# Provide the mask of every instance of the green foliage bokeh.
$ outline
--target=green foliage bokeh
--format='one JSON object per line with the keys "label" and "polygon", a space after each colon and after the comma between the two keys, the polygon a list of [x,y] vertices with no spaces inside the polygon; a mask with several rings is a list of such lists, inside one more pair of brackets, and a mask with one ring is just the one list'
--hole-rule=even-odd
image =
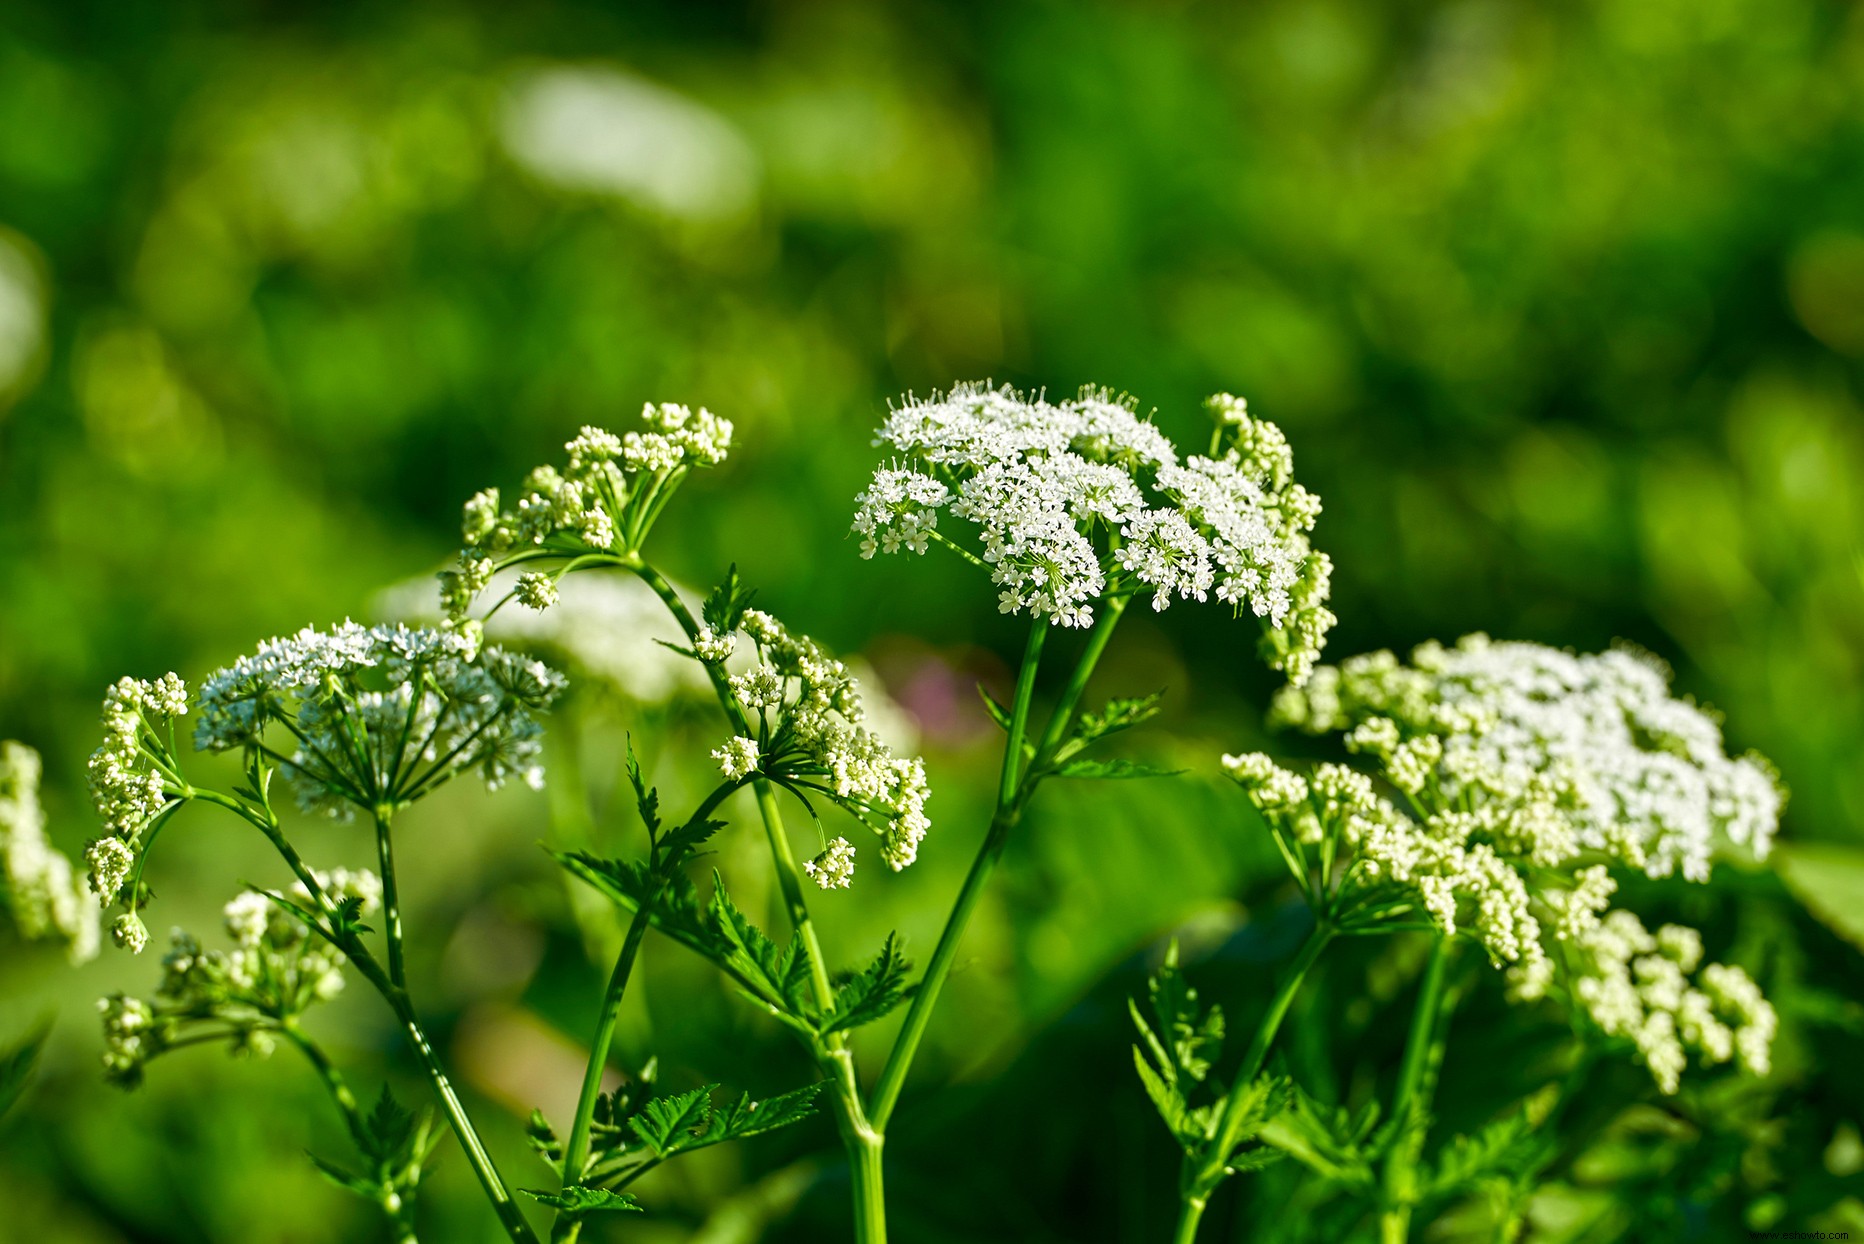
{"label": "green foliage bokeh", "polygon": [[[923,726],[936,795],[923,863],[897,880],[875,868],[821,915],[836,943],[862,948],[896,925],[923,955],[981,831],[993,752],[968,684],[1000,679],[1019,639],[970,570],[941,557],[861,560],[845,531],[888,397],[980,376],[1065,393],[1088,381],[1137,394],[1176,436],[1198,435],[1197,400],[1228,389],[1287,430],[1301,479],[1327,502],[1315,540],[1336,559],[1334,656],[1476,631],[1590,649],[1627,638],[1673,662],[1679,688],[1726,712],[1730,746],[1767,753],[1793,790],[1780,864],[1707,895],[1653,886],[1652,909],[1680,913],[1761,972],[1786,1026],[1770,1111],[1706,1097],[1700,1129],[1621,1118],[1600,1133],[1608,1225],[1651,1239],[1740,1239],[1749,1227],[1855,1222],[1864,1024],[1856,910],[1864,832],[1864,19],[1829,0],[1140,3],[477,4],[287,6],[18,1],[0,10],[0,731],[45,753],[53,836],[74,853],[90,832],[82,780],[101,689],[119,674],[199,676],[270,634],[376,612],[378,592],[451,556],[460,501],[545,459],[583,422],[619,426],[647,399],[701,403],[738,423],[732,462],[684,494],[655,537],[672,572],[704,584],[735,560],[768,607],[873,665]],[[1264,851],[1238,802],[1208,781],[1217,752],[1258,745],[1272,676],[1254,661],[1252,629],[1213,609],[1133,618],[1096,685],[1171,694],[1163,748],[1192,775],[1104,796],[1046,795],[988,900],[919,1075],[958,1086],[902,1114],[889,1154],[899,1240],[1159,1239],[1172,1199],[1170,1163],[1128,1067],[1122,1003],[1158,935],[1187,921],[1204,935],[1211,994],[1247,1012],[1288,944]],[[127,1099],[96,1082],[90,998],[151,985],[153,964],[112,953],[74,975],[49,952],[0,943],[0,1040],[60,1010],[42,1085],[0,1131],[1,1240],[348,1241],[376,1230],[301,1155],[338,1134],[299,1068],[177,1056]],[[604,931],[534,845],[567,815],[556,795],[458,801],[409,829],[410,919],[453,1049],[471,1065],[571,1066],[600,979],[582,951]],[[615,1239],[834,1239],[842,1214],[827,1134],[751,1148],[647,1190],[664,1214],[611,1229]],[[780,1088],[799,1071],[783,1044],[667,946],[654,946],[623,1044],[679,1074]],[[1387,956],[1329,974],[1347,1027],[1291,1040],[1292,1065],[1390,1064],[1410,965]],[[1535,1035],[1495,1005],[1459,1045],[1443,1111],[1458,1126],[1534,1088]],[[207,826],[168,856],[153,917],[201,926],[264,855],[228,829]],[[557,779],[595,789],[612,844],[633,832],[612,792],[619,736],[596,710]],[[456,1154],[431,1183],[431,1238],[489,1240],[491,1225]],[[343,1001],[347,1055],[392,1066],[393,1034],[360,996]],[[1279,1239],[1273,1182],[1219,1210],[1237,1239]],[[667,756],[704,722],[660,711],[623,720]],[[536,1183],[509,1119],[493,1140],[518,1183]],[[317,827],[333,857],[365,853],[350,831]],[[524,1090],[491,1077],[474,1086],[490,1102]]]}

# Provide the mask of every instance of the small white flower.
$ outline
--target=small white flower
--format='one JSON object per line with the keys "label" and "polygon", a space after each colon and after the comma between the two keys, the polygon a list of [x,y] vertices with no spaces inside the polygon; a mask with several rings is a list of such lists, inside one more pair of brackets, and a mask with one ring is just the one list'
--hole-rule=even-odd
{"label": "small white flower", "polygon": [[548,574],[536,573],[520,574],[514,593],[520,604],[539,612],[549,609],[558,603],[559,593],[556,578]]}
{"label": "small white flower", "polygon": [[849,887],[855,866],[855,848],[845,837],[837,837],[831,841],[821,853],[803,864],[803,870],[824,890]]}
{"label": "small white flower", "polygon": [[726,779],[733,782],[741,781],[757,771],[759,760],[759,749],[755,740],[735,735],[711,753]]}
{"label": "small white flower", "polygon": [[876,438],[905,459],[879,468],[858,498],[853,527],[864,557],[903,551],[923,553],[938,535],[942,513],[975,526],[976,557],[989,568],[1003,613],[1031,613],[1065,627],[1087,626],[1112,587],[1150,589],[1154,609],[1211,595],[1264,620],[1266,658],[1299,683],[1315,662],[1334,617],[1324,608],[1331,564],[1307,542],[1319,510],[1318,499],[1292,481],[1292,457],[1275,426],[1249,418],[1239,398],[1212,399],[1220,428],[1220,456],[1180,459],[1168,440],[1129,404],[1094,389],[1059,404],[973,383],[923,401],[910,399],[889,414]]}
{"label": "small white flower", "polygon": [[132,912],[122,914],[116,917],[111,930],[113,939],[118,946],[127,949],[134,954],[140,954],[146,947],[148,940],[148,931],[138,916]]}

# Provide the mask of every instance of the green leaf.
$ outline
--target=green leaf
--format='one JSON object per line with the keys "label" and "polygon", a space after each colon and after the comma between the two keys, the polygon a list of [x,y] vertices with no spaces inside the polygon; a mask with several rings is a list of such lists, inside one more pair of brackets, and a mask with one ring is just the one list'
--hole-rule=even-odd
{"label": "green leaf", "polygon": [[379,1184],[307,1152],[307,1156],[324,1176],[335,1185],[371,1201],[377,1200],[381,1191]]}
{"label": "green leaf", "polygon": [[816,1098],[826,1084],[822,1080],[762,1101],[753,1101],[747,1092],[740,1094],[738,1100],[725,1109],[715,1111],[706,1130],[690,1148],[760,1135],[801,1121],[816,1113]]}
{"label": "green leaf", "polygon": [[628,1120],[628,1125],[657,1156],[665,1158],[685,1146],[681,1142],[692,1139],[691,1134],[705,1130],[712,1114],[711,1095],[719,1086],[708,1085],[676,1096],[656,1099],[647,1103],[640,1112]]}
{"label": "green leaf", "polygon": [[1140,724],[1157,716],[1161,710],[1164,691],[1138,698],[1117,698],[1110,700],[1099,713],[1082,713],[1073,731],[1073,745],[1066,754],[1087,746],[1101,739]]}
{"label": "green leaf", "polygon": [[1011,715],[1005,706],[998,702],[980,682],[976,688],[987,713],[995,724],[1007,734],[1011,727],[1012,722]]}
{"label": "green leaf", "polygon": [[1457,1135],[1443,1147],[1436,1162],[1420,1177],[1419,1199],[1453,1194],[1497,1177],[1516,1182],[1536,1172],[1555,1153],[1555,1140],[1538,1132],[1558,1094],[1558,1087],[1551,1084],[1471,1136]]}
{"label": "green leaf", "polygon": [[1864,950],[1864,849],[1848,843],[1796,841],[1776,844],[1770,857],[1788,888],[1817,919],[1860,950]]}
{"label": "green leaf", "polygon": [[714,871],[714,894],[709,912],[713,927],[722,941],[730,946],[724,961],[755,994],[781,1017],[802,1029],[815,1032],[822,1017],[809,996],[811,968],[807,950],[795,936],[781,949],[731,902],[721,877]]}
{"label": "green leaf", "polygon": [[1077,757],[1060,764],[1055,771],[1056,775],[1066,778],[1101,779],[1133,779],[1176,776],[1184,770],[1166,769],[1126,759],[1092,759]]}
{"label": "green leaf", "polygon": [[1150,1020],[1130,998],[1128,1008],[1142,1043],[1134,1048],[1135,1065],[1144,1089],[1163,1120],[1187,1152],[1196,1152],[1208,1141],[1211,1113],[1209,1107],[1192,1108],[1189,1096],[1206,1080],[1212,1063],[1221,1052],[1224,1035],[1224,1018],[1220,1007],[1202,1008],[1197,994],[1179,968],[1179,946],[1174,939],[1168,946],[1163,964],[1147,981]]}
{"label": "green leaf", "polygon": [[677,861],[677,857],[693,850],[702,844],[718,831],[726,827],[727,823],[721,820],[689,820],[670,833],[662,844],[669,860]]}
{"label": "green leaf", "polygon": [[562,1145],[554,1129],[540,1109],[534,1108],[525,1129],[527,1143],[554,1169],[558,1169],[562,1158]]}
{"label": "green leaf", "polygon": [[405,1154],[414,1136],[415,1118],[413,1112],[397,1103],[385,1083],[376,1103],[365,1121],[368,1155],[385,1163],[393,1161]]}
{"label": "green leaf", "polygon": [[725,580],[712,590],[703,604],[701,614],[704,621],[717,634],[723,636],[738,629],[756,594],[755,590],[744,587],[740,580],[734,563],[728,570]]}
{"label": "green leaf", "polygon": [[596,1123],[611,1129],[618,1128],[628,1119],[639,1112],[654,1095],[658,1069],[657,1058],[652,1056],[633,1079],[622,1084],[613,1092],[599,1095],[593,1117]]}
{"label": "green leaf", "polygon": [[1133,1046],[1135,1067],[1144,1089],[1167,1128],[1188,1152],[1194,1151],[1201,1136],[1187,1135],[1189,1110],[1184,1097],[1176,1084],[1168,1082],[1153,1066],[1139,1046]]}
{"label": "green leaf", "polygon": [[631,1195],[579,1185],[569,1185],[557,1192],[533,1189],[520,1189],[527,1195],[567,1216],[578,1218],[596,1212],[641,1212],[642,1207]]}
{"label": "green leaf", "polygon": [[677,870],[658,877],[644,862],[600,858],[588,853],[549,852],[568,872],[595,888],[630,913],[647,908],[652,928],[712,959],[720,959],[729,953],[731,946],[721,938],[699,904],[696,888],[685,874]]}
{"label": "green leaf", "polygon": [[632,737],[630,733],[626,740],[625,768],[636,797],[638,810],[651,840],[656,839],[661,826],[658,791],[645,784],[640,764],[632,745]]}
{"label": "green leaf", "polygon": [[873,962],[848,978],[837,990],[834,1008],[822,1029],[824,1033],[857,1028],[879,1020],[903,1002],[909,994],[906,983],[910,965],[901,953],[898,933],[889,933],[882,949]]}
{"label": "green leaf", "polygon": [[1359,1144],[1376,1120],[1376,1103],[1355,1118],[1345,1111],[1326,1108],[1294,1085],[1288,1105],[1259,1128],[1262,1138],[1327,1178],[1361,1188],[1369,1188],[1376,1182],[1372,1168]]}
{"label": "green leaf", "polygon": [[1234,1153],[1226,1164],[1226,1173],[1230,1175],[1251,1173],[1284,1160],[1288,1155],[1279,1149],[1263,1146],[1259,1146]]}
{"label": "green leaf", "polygon": [[[1155,1054],[1164,1060],[1164,1070],[1172,1081],[1203,1082],[1212,1063],[1220,1056],[1225,1035],[1225,1020],[1220,1006],[1202,1010],[1199,996],[1181,971],[1178,945],[1175,938],[1168,946],[1162,965],[1148,980],[1148,997],[1156,1025]],[[1151,1038],[1152,1030],[1140,1020],[1135,1006],[1134,1017],[1142,1032]]]}
{"label": "green leaf", "polygon": [[4,1117],[23,1095],[32,1072],[51,1032],[51,1021],[45,1018],[16,1045],[0,1053],[0,1119]]}

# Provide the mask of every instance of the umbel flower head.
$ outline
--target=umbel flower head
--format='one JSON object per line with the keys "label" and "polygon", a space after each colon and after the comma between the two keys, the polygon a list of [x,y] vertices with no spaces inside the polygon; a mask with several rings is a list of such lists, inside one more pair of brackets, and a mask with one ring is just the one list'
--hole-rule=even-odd
{"label": "umbel flower head", "polygon": [[[484,490],[465,503],[462,527],[463,547],[458,567],[442,574],[442,602],[451,626],[471,636],[478,631],[467,615],[498,569],[521,562],[552,558],[571,559],[592,553],[624,556],[638,550],[666,502],[691,470],[715,466],[726,460],[734,425],[704,410],[663,402],[644,406],[640,428],[621,435],[590,426],[566,444],[567,462],[562,468],[542,465],[529,474],[514,502],[506,506],[497,488]],[[556,603],[556,574],[528,573],[512,593],[522,605],[541,610]]]}
{"label": "umbel flower head", "polygon": [[[180,678],[172,672],[153,682],[124,677],[108,688],[102,708],[103,744],[91,755],[87,773],[93,805],[107,832],[86,846],[91,888],[102,902],[115,901],[130,875],[146,828],[177,806],[181,788],[175,769],[174,726],[188,711],[188,691]],[[119,944],[140,946],[140,925],[132,916],[119,920],[114,932]]]}
{"label": "umbel flower head", "polygon": [[[1291,449],[1275,424],[1249,417],[1242,399],[1220,394],[1207,403],[1217,425],[1210,455],[1181,458],[1167,438],[1128,403],[1092,388],[1063,403],[971,383],[925,400],[909,399],[889,414],[876,439],[900,456],[877,472],[859,499],[853,527],[865,557],[904,550],[922,554],[934,541],[955,546],[990,569],[1004,613],[1028,613],[1068,627],[1092,624],[1096,603],[1120,595],[1150,593],[1154,610],[1184,599],[1217,598],[1262,620],[1266,658],[1298,684],[1316,659],[1335,617],[1326,609],[1331,563],[1308,542],[1320,509],[1319,499],[1293,480]],[[975,540],[961,543],[939,528],[945,514],[975,527]]]}
{"label": "umbel flower head", "polygon": [[32,749],[14,741],[0,741],[0,911],[8,912],[19,935],[28,940],[56,937],[67,943],[72,963],[84,962],[96,955],[100,939],[98,902],[82,875],[75,872],[68,858],[48,843],[38,792],[41,770],[40,756]]}
{"label": "umbel flower head", "polygon": [[[336,997],[345,985],[339,953],[309,937],[307,928],[270,894],[248,890],[224,906],[225,927],[234,944],[230,950],[204,950],[196,939],[180,929],[173,931],[161,986],[152,1002],[118,994],[100,1000],[105,1042],[103,1060],[107,1077],[124,1088],[139,1085],[148,1062],[176,1046],[223,1038],[234,1055],[268,1056],[274,1045],[274,1032],[316,1004]],[[358,917],[368,916],[380,905],[381,883],[372,872],[340,869],[314,875],[327,901],[351,906]],[[310,892],[300,883],[291,892],[299,907],[312,904]]]}
{"label": "umbel flower head", "polygon": [[1774,1023],[1771,1009],[1739,968],[1713,964],[1692,980],[1702,954],[1695,932],[1669,925],[1653,939],[1630,912],[1610,911],[1612,863],[1664,876],[1679,867],[1690,880],[1707,881],[1712,851],[1726,841],[1764,852],[1776,826],[1781,797],[1764,761],[1726,758],[1713,723],[1696,707],[1669,698],[1663,671],[1625,652],[1583,658],[1528,644],[1493,644],[1477,635],[1451,650],[1427,644],[1407,667],[1385,652],[1317,670],[1306,688],[1282,692],[1276,715],[1315,731],[1344,729],[1347,746],[1368,759],[1404,810],[1380,793],[1372,776],[1348,766],[1322,764],[1304,777],[1259,754],[1224,757],[1225,768],[1259,810],[1306,884],[1310,854],[1336,864],[1331,917],[1350,930],[1425,920],[1446,937],[1465,929],[1483,943],[1494,963],[1508,967],[1512,996],[1527,1001],[1558,991],[1609,1037],[1631,1040],[1663,1090],[1671,1093],[1691,1051],[1711,1065],[1739,1050],[1744,1068],[1764,1072]]}
{"label": "umbel flower head", "polygon": [[[866,728],[858,683],[849,668],[809,637],[792,633],[767,612],[743,608],[734,619],[721,601],[735,598],[729,587],[708,608],[709,623],[701,632],[693,654],[706,664],[721,665],[736,649],[736,634],[748,637],[755,660],[747,671],[729,677],[729,686],[756,737],[734,736],[712,754],[730,782],[760,775],[804,797],[818,793],[862,820],[880,837],[882,857],[896,872],[912,864],[930,823],[924,811],[929,791],[922,759],[895,756],[885,742]],[[846,888],[854,870],[855,848],[844,838],[837,838],[804,868],[824,889]]]}
{"label": "umbel flower head", "polygon": [[[291,637],[266,641],[256,652],[211,675],[201,686],[195,744],[202,750],[252,749],[280,762],[304,809],[347,818],[356,809],[393,809],[425,795],[456,774],[476,769],[490,789],[516,777],[535,787],[542,782],[539,712],[548,709],[566,685],[562,676],[539,661],[492,647],[475,654],[463,636],[436,629],[344,623],[325,632],[308,628]],[[288,753],[272,751],[270,727],[282,726],[290,740]]]}
{"label": "umbel flower head", "polygon": [[1359,657],[1318,672],[1308,688],[1282,692],[1275,709],[1280,719],[1313,732],[1350,729],[1349,742],[1402,764],[1419,746],[1442,747],[1439,770],[1451,798],[1466,788],[1499,799],[1520,802],[1534,794],[1556,807],[1537,832],[1571,836],[1538,845],[1542,852],[1604,851],[1627,865],[1661,877],[1680,869],[1691,881],[1706,881],[1713,855],[1731,848],[1765,858],[1785,800],[1774,769],[1760,756],[1728,757],[1716,719],[1695,704],[1670,696],[1668,670],[1652,656],[1627,649],[1583,656],[1531,643],[1493,641],[1473,634],[1451,648],[1429,643],[1417,649],[1408,667],[1387,651]]}

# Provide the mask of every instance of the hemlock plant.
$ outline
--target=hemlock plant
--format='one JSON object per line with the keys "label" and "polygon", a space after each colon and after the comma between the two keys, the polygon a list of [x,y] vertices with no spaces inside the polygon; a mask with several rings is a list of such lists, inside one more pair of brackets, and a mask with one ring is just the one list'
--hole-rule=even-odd
{"label": "hemlock plant", "polygon": [[[858,901],[875,861],[896,873],[936,847],[924,762],[892,749],[870,725],[854,669],[756,604],[735,568],[695,607],[653,562],[652,535],[687,477],[726,459],[733,424],[702,409],[650,404],[630,431],[587,428],[508,494],[490,487],[465,503],[459,562],[440,576],[440,626],[338,626],[268,641],[190,690],[177,675],[111,686],[89,775],[102,833],[87,847],[88,879],[44,843],[35,753],[0,745],[0,851],[6,908],[24,935],[61,937],[78,961],[95,951],[101,907],[113,907],[112,939],[135,953],[146,948],[152,850],[169,825],[199,805],[230,814],[265,836],[296,880],[288,889],[244,888],[224,906],[224,942],[174,931],[155,994],[102,1001],[107,1077],[133,1087],[164,1054],[205,1043],[256,1056],[295,1048],[325,1087],[355,1151],[316,1163],[330,1179],[377,1205],[396,1241],[414,1241],[420,1179],[443,1131],[384,1090],[367,1109],[307,1022],[355,976],[381,997],[509,1239],[540,1242],[518,1196],[550,1212],[549,1240],[577,1241],[591,1215],[640,1209],[629,1188],[674,1156],[829,1113],[846,1149],[856,1240],[886,1239],[886,1133],[982,892],[1044,782],[1151,777],[1160,771],[1093,750],[1158,713],[1157,695],[1083,709],[1085,689],[1130,604],[1216,603],[1247,619],[1263,660],[1288,678],[1272,712],[1284,725],[1338,738],[1356,761],[1297,767],[1258,752],[1222,758],[1287,867],[1313,924],[1236,1066],[1223,1060],[1224,1013],[1200,1000],[1173,945],[1134,1013],[1139,1080],[1184,1154],[1175,1240],[1193,1241],[1212,1193],[1226,1178],[1293,1156],[1392,1244],[1411,1238],[1413,1213],[1479,1186],[1502,1188],[1504,1234],[1515,1230],[1565,1103],[1595,1058],[1627,1052],[1670,1094],[1693,1064],[1766,1074],[1776,1017],[1740,967],[1708,961],[1700,934],[1613,906],[1618,876],[1635,872],[1707,884],[1722,853],[1766,854],[1784,797],[1764,760],[1726,756],[1713,718],[1669,694],[1666,672],[1639,653],[1584,656],[1481,638],[1321,666],[1332,563],[1310,543],[1321,505],[1297,480],[1284,436],[1228,394],[1207,402],[1214,428],[1202,453],[1184,454],[1130,402],[1092,388],[1065,402],[974,384],[893,407],[875,438],[887,455],[854,503],[861,556],[950,552],[987,576],[1000,610],[1030,623],[1009,702],[984,701],[1004,737],[991,819],[923,970],[915,972],[896,933],[864,960],[838,969],[825,958],[810,902]],[[402,815],[456,777],[542,785],[542,734],[567,680],[542,660],[486,642],[487,622],[506,609],[554,617],[571,574],[638,580],[680,632],[672,653],[711,691],[716,735],[697,757],[711,784],[690,808],[665,808],[630,745],[620,756],[646,838],[641,854],[552,853],[567,873],[616,906],[627,923],[599,1004],[575,1113],[556,1123],[534,1111],[526,1132],[551,1184],[516,1190],[495,1164],[429,1038],[409,982],[395,843]],[[621,1006],[650,933],[708,961],[753,1007],[792,1033],[815,1078],[760,1099],[711,1086],[657,1094],[652,1060],[605,1093]],[[1278,1031],[1310,969],[1341,938],[1410,933],[1430,940],[1412,1024],[1385,1115],[1338,1112],[1270,1063]],[[1511,1000],[1563,1018],[1573,1031],[1572,1075],[1524,1102],[1503,1104],[1491,1129],[1428,1150],[1430,1109],[1452,1012],[1481,961],[1500,972]],[[743,913],[720,872],[697,867],[731,797],[749,791],[787,929],[767,933]],[[319,869],[299,852],[297,817],[364,821],[376,840],[376,870]],[[244,781],[227,791],[196,783],[185,747],[237,756]],[[859,1067],[850,1035],[903,1009],[897,1033],[879,1067]],[[1044,661],[1059,665],[1058,693],[1044,706],[1036,691]],[[298,812],[281,816],[280,780]]]}

